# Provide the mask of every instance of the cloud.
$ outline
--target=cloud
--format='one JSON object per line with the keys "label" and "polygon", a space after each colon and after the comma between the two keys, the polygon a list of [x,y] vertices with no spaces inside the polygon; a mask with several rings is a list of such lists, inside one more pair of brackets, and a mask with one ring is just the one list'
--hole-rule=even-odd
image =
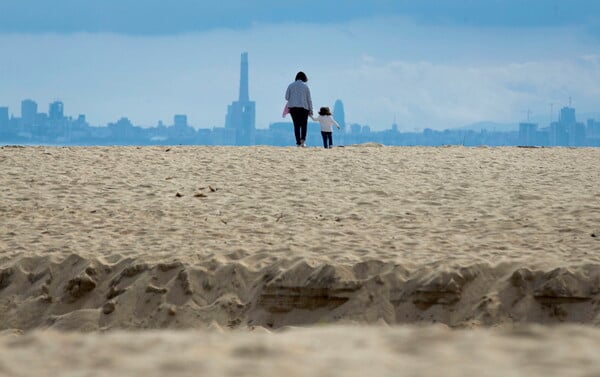
{"label": "cloud", "polygon": [[354,77],[350,85],[343,85],[339,90],[344,93],[352,93],[352,87],[361,88],[360,95],[351,96],[344,101],[348,112],[346,119],[352,122],[358,118],[372,121],[381,127],[383,114],[387,114],[388,121],[384,126],[389,126],[395,116],[401,129],[408,130],[428,128],[440,129],[457,127],[467,124],[485,120],[513,123],[523,121],[528,109],[535,114],[546,114],[549,103],[555,103],[555,109],[568,103],[569,97],[573,97],[579,109],[595,109],[595,100],[600,94],[600,89],[596,84],[600,78],[600,65],[598,60],[583,57],[575,60],[537,61],[508,64],[467,66],[461,65],[434,64],[427,62],[392,61],[384,64],[366,63],[348,71],[343,75]]}

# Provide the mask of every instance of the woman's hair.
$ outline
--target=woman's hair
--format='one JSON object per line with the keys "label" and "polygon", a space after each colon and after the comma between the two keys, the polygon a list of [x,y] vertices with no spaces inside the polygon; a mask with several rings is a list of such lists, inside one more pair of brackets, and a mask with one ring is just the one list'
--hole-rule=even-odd
{"label": "woman's hair", "polygon": [[298,80],[304,81],[302,82],[307,82],[308,80],[308,79],[305,73],[301,71],[299,72],[298,72],[295,78],[296,82]]}
{"label": "woman's hair", "polygon": [[318,114],[322,116],[328,115],[332,115],[330,110],[329,107],[321,107]]}

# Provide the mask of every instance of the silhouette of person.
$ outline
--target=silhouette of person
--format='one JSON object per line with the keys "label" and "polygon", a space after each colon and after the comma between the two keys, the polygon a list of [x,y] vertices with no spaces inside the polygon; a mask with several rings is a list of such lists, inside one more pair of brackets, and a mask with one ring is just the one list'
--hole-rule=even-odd
{"label": "silhouette of person", "polygon": [[294,126],[294,133],[296,141],[296,146],[301,147],[305,147],[305,143],[307,132],[308,116],[313,114],[313,109],[310,90],[306,83],[308,79],[305,73],[301,71],[297,73],[294,82],[289,85],[285,93],[285,97]]}

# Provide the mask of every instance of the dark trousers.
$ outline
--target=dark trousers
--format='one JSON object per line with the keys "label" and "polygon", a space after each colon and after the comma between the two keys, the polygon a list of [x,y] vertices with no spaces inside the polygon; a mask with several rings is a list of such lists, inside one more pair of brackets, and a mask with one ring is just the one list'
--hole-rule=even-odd
{"label": "dark trousers", "polygon": [[293,121],[294,127],[294,132],[296,141],[296,145],[301,145],[306,139],[309,110],[299,107],[290,107],[289,111]]}
{"label": "dark trousers", "polygon": [[324,148],[331,148],[332,146],[332,132],[329,132],[321,131],[321,133],[323,141]]}

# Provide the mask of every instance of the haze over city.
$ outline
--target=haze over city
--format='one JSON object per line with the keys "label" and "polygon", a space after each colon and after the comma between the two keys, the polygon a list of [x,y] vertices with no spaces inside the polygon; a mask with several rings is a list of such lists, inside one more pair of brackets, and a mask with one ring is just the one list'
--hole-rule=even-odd
{"label": "haze over city", "polygon": [[175,114],[187,114],[190,125],[198,128],[223,127],[227,105],[237,96],[239,75],[239,52],[249,52],[250,97],[256,104],[256,128],[265,128],[281,119],[284,90],[299,69],[307,72],[315,106],[332,106],[337,98],[344,101],[347,121],[367,125],[374,130],[387,129],[395,121],[401,131],[454,128],[482,121],[516,124],[530,116],[537,121],[549,124],[552,108],[556,119],[559,108],[568,104],[571,97],[580,114],[598,113],[600,90],[600,5],[593,1],[433,1],[333,1],[323,4],[315,0],[294,4],[271,1],[230,1],[214,3],[181,1],[175,3],[122,1],[82,2],[63,0],[51,4],[28,1],[3,1],[0,5],[0,47],[3,52],[0,62],[0,102],[17,115],[22,99],[32,98],[41,104],[59,100],[66,104],[65,113],[85,113],[90,124],[103,125],[126,116],[137,125],[154,126],[160,121],[169,122]]}

